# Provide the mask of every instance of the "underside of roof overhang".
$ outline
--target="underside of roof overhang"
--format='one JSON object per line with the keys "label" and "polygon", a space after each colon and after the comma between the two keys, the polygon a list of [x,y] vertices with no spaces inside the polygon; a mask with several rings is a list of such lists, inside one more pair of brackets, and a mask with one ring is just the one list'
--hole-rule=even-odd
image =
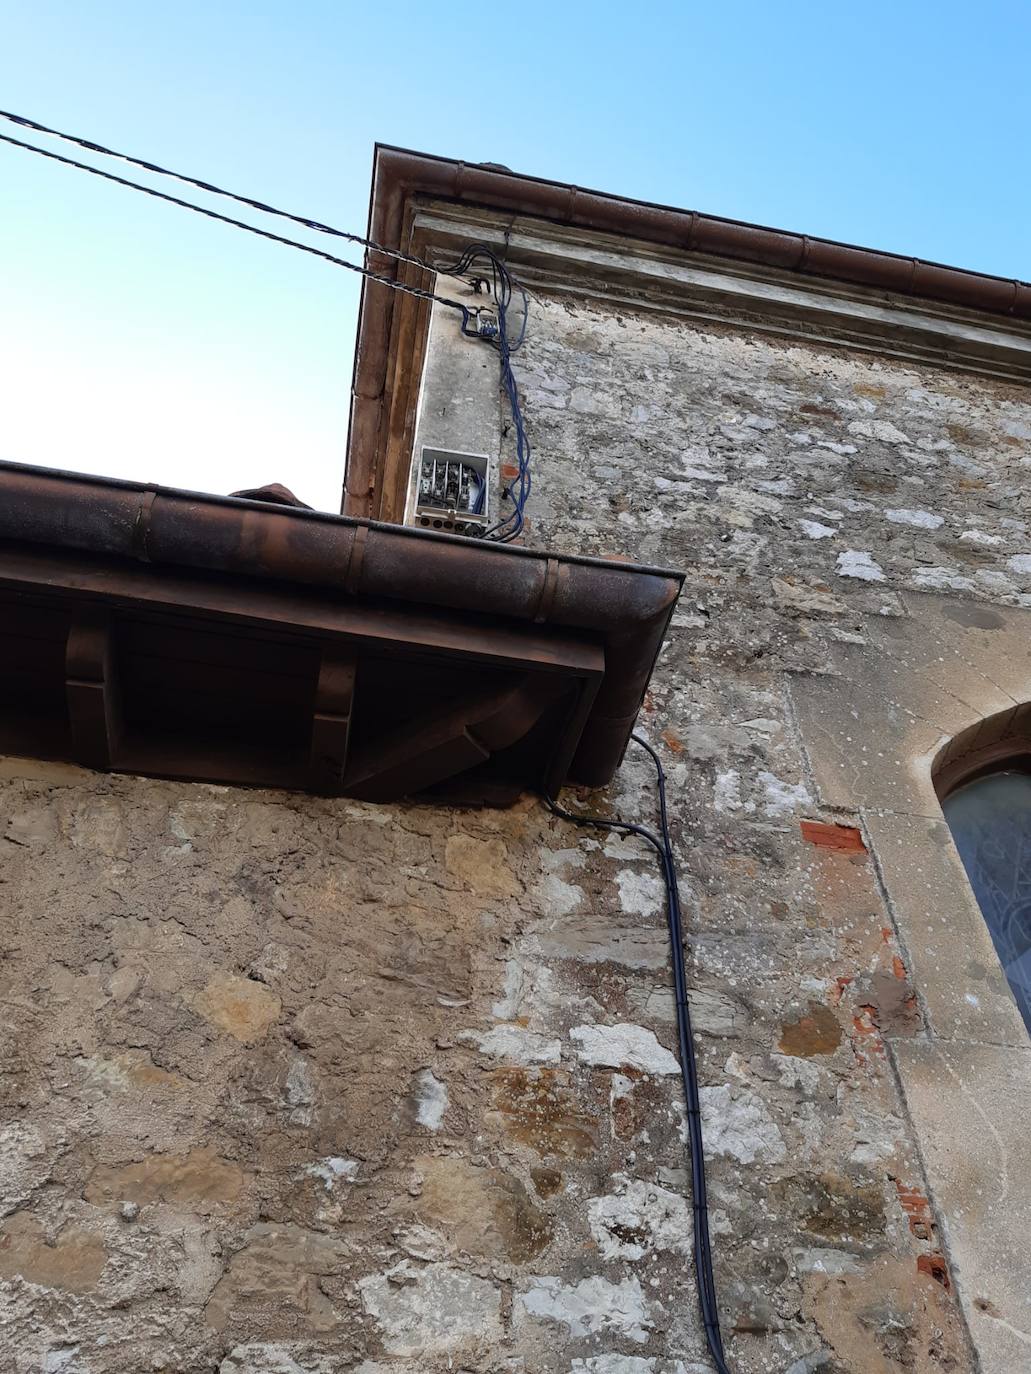
{"label": "underside of roof overhang", "polygon": [[218,782],[295,788],[378,801],[414,796],[461,802],[505,804],[524,790],[608,782],[622,755],[681,583],[677,573],[610,562],[550,555],[255,501],[221,498],[0,463],[0,751],[77,761],[94,768]]}

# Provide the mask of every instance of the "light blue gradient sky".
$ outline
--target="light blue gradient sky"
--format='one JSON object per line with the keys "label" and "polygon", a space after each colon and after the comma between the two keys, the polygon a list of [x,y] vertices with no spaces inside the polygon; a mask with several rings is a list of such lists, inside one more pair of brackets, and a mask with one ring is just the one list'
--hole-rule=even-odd
{"label": "light blue gradient sky", "polygon": [[[346,228],[365,226],[373,143],[376,139],[471,161],[493,160],[531,174],[1010,275],[1031,277],[1028,64],[1031,14],[1027,0],[959,4],[876,0],[853,6],[818,3],[525,3],[521,5],[294,3],[37,3],[3,6],[0,106]],[[281,479],[312,504],[335,510],[340,495],[358,280],[332,267],[0,145],[0,457],[221,491]]]}

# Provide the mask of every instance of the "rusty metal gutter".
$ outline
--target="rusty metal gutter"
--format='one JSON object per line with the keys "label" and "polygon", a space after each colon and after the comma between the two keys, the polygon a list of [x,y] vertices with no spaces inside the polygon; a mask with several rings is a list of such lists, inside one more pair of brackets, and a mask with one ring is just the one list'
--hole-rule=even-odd
{"label": "rusty metal gutter", "polygon": [[130,564],[191,571],[210,579],[230,579],[245,598],[247,585],[313,589],[339,600],[457,613],[470,619],[470,634],[497,622],[526,628],[551,627],[602,645],[605,672],[579,737],[568,778],[590,786],[608,782],[621,758],[682,582],[682,575],[668,570],[526,550],[252,500],[221,497],[0,462],[0,554],[16,545],[54,551],[77,550]]}
{"label": "rusty metal gutter", "polygon": [[[597,192],[487,166],[457,161],[377,144],[369,213],[369,238],[389,248],[405,248],[406,210],[414,197],[422,196],[529,216],[566,226],[604,232],[782,271],[1019,320],[1031,320],[1031,283],[968,271],[916,258]],[[364,282],[353,378],[349,452],[343,509],[353,514],[369,514],[368,499],[373,477],[371,467],[381,421],[380,408],[387,384],[387,364],[396,294],[388,287]],[[396,272],[396,261],[373,253],[368,260],[380,273]]]}
{"label": "rusty metal gutter", "polygon": [[371,205],[370,238],[389,247],[397,246],[405,200],[417,193],[534,216],[564,225],[614,233],[650,242],[931,300],[995,314],[1031,320],[1031,283],[965,270],[916,258],[705,214],[615,196],[552,181],[377,144]]}

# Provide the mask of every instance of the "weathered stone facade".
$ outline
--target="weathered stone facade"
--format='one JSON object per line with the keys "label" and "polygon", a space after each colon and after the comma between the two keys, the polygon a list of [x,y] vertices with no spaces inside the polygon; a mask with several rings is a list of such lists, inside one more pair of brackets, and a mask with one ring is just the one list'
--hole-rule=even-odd
{"label": "weathered stone facade", "polygon": [[[2,772],[5,1083],[1,1264],[7,1327],[0,1369],[88,1374],[151,1370],[177,1374],[701,1374],[707,1368],[691,1267],[691,1214],[661,884],[650,850],[557,821],[532,797],[506,813],[377,806],[105,776],[10,760]],[[971,1321],[985,1371],[1031,1369],[1025,1294],[985,1291],[949,1249],[964,1209],[929,1183],[915,1063],[922,1053],[1006,1045],[1007,1062],[1026,1066],[1030,1048],[989,949],[981,951],[985,1002],[958,1031],[935,1008],[937,936],[914,949],[884,857],[915,814],[936,828],[924,885],[930,894],[936,853],[957,883],[947,835],[925,806],[868,793],[865,779],[923,768],[956,729],[1031,694],[1031,661],[1018,649],[1031,586],[1025,505],[1031,492],[1031,400],[1019,384],[536,286],[528,339],[517,365],[536,454],[531,541],[541,546],[683,566],[690,577],[640,723],[666,757],[686,912],[722,1312],[732,1367],[744,1374],[974,1374]],[[651,766],[631,751],[611,793],[579,804],[645,821],[655,813]],[[1001,1145],[1009,1211],[1027,1209],[1019,1156]],[[969,636],[952,662],[941,625]]]}

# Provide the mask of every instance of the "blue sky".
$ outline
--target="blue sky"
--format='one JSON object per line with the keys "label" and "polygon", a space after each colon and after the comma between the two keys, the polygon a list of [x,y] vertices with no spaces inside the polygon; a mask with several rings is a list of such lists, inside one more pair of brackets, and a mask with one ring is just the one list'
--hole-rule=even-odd
{"label": "blue sky", "polygon": [[[1031,42],[1031,7],[1026,3],[751,3],[527,3],[504,6],[319,3],[60,3],[38,0],[32,6],[4,6],[0,106],[345,228],[365,226],[373,144],[378,140],[472,161],[495,160],[529,174],[1025,278],[1031,277],[1029,142],[1031,115],[1023,69]],[[339,501],[358,290],[346,272],[0,145],[0,457],[220,491],[280,479],[314,505],[335,510]]]}

